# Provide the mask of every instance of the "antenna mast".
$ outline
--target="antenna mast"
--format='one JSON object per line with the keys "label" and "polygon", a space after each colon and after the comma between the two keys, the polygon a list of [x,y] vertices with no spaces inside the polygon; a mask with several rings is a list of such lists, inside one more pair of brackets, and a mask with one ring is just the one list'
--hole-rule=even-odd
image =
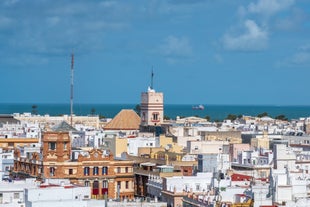
{"label": "antenna mast", "polygon": [[151,89],[153,89],[153,79],[154,75],[153,70],[153,65],[152,67],[151,80]]}
{"label": "antenna mast", "polygon": [[74,53],[72,53],[71,58],[71,88],[70,95],[71,93],[70,98],[70,119],[71,119],[70,121],[72,127],[73,121],[73,76],[74,72],[73,74],[74,70]]}

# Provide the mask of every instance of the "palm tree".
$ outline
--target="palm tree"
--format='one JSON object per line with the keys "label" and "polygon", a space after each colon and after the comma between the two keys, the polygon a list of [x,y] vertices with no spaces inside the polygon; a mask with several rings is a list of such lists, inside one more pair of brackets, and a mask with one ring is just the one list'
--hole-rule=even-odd
{"label": "palm tree", "polygon": [[96,111],[95,107],[94,109],[93,107],[91,110],[91,115],[94,115]]}
{"label": "palm tree", "polygon": [[35,105],[32,105],[32,114],[37,115],[38,112],[37,109],[38,108],[37,105],[33,104]]}

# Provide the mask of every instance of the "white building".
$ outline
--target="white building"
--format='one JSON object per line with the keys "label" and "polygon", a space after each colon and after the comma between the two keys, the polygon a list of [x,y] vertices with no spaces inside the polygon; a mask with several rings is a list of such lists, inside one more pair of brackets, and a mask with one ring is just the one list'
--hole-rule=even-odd
{"label": "white building", "polygon": [[222,153],[225,145],[229,145],[229,142],[227,141],[206,141],[195,140],[191,141],[187,141],[187,152],[190,154],[199,154],[216,153]]}
{"label": "white building", "polygon": [[130,155],[138,156],[138,149],[142,147],[148,147],[152,148],[156,147],[160,147],[159,138],[160,137],[138,137],[134,138],[128,138],[127,141],[127,153]]}
{"label": "white building", "polygon": [[197,173],[197,176],[178,176],[168,177],[164,178],[163,183],[163,190],[169,191],[172,192],[199,192],[208,191],[211,187],[213,175],[213,173]]}
{"label": "white building", "polygon": [[75,186],[61,181],[59,185],[52,184],[48,183],[40,185],[36,188],[25,188],[25,201],[26,207],[64,207],[62,206],[71,207],[84,207],[88,206],[86,202],[90,199],[91,191],[90,187],[83,186]]}
{"label": "white building", "polygon": [[282,144],[277,144],[273,146],[274,160],[274,169],[281,169],[288,168],[292,170],[296,170],[296,166],[295,164],[296,160],[296,156],[295,152],[291,149],[286,147],[286,145]]}
{"label": "white building", "polygon": [[36,188],[38,184],[35,180],[36,179],[26,179],[28,180],[23,180],[17,181],[19,180],[13,180],[12,182],[4,181],[0,183],[0,204],[10,205],[13,206],[20,207],[25,206],[25,198],[24,189],[27,188]]}
{"label": "white building", "polygon": [[42,184],[34,179],[28,179],[24,180],[14,180],[11,182],[0,182],[0,207],[2,203],[6,205],[3,206],[25,207],[61,207],[65,206],[72,207],[88,207],[87,202],[90,198],[91,189],[89,187],[70,185],[69,180],[61,179],[50,179],[46,180],[46,182]]}
{"label": "white building", "polygon": [[12,168],[13,168],[14,164],[14,150],[11,149],[7,150],[3,150],[1,147],[0,150],[0,179],[8,179],[9,177],[9,173]]}
{"label": "white building", "polygon": [[221,153],[208,153],[204,154],[199,154],[198,157],[198,171],[206,173],[207,172],[216,172],[221,171],[222,173],[226,173],[227,170],[230,169],[231,165],[230,164],[229,154]]}

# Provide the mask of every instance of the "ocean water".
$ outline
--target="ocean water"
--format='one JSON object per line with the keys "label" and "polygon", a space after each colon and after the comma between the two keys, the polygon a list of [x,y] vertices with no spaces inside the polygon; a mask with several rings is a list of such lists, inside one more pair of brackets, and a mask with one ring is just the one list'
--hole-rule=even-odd
{"label": "ocean water", "polygon": [[[205,105],[205,110],[194,110],[191,108],[195,105],[188,105],[166,104],[164,107],[164,114],[174,120],[178,116],[182,117],[193,116],[198,116],[203,118],[209,116],[213,120],[223,120],[230,114],[256,116],[262,113],[267,112],[270,117],[275,117],[282,114],[286,116],[289,119],[297,119],[303,117],[310,117],[310,106],[279,106],[247,105]],[[104,116],[108,118],[112,118],[123,109],[134,109],[137,104],[74,104],[73,110],[75,115],[90,115],[93,110],[95,114]],[[37,113],[41,115],[49,114],[50,115],[57,115],[70,114],[70,104],[36,104],[37,108]],[[17,113],[32,112],[32,104],[8,104],[0,103],[0,114],[10,114]]]}

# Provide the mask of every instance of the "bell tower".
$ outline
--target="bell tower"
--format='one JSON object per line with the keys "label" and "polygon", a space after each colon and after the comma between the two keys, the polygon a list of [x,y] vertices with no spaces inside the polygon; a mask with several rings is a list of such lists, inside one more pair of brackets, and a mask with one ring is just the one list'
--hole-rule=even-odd
{"label": "bell tower", "polygon": [[162,92],[156,92],[153,88],[153,78],[154,74],[152,70],[151,83],[151,87],[148,87],[148,88],[147,92],[142,92],[141,95],[141,106],[140,108],[141,126],[145,127],[146,126],[159,126],[163,123],[164,111],[164,105],[163,107],[164,101],[164,97]]}

